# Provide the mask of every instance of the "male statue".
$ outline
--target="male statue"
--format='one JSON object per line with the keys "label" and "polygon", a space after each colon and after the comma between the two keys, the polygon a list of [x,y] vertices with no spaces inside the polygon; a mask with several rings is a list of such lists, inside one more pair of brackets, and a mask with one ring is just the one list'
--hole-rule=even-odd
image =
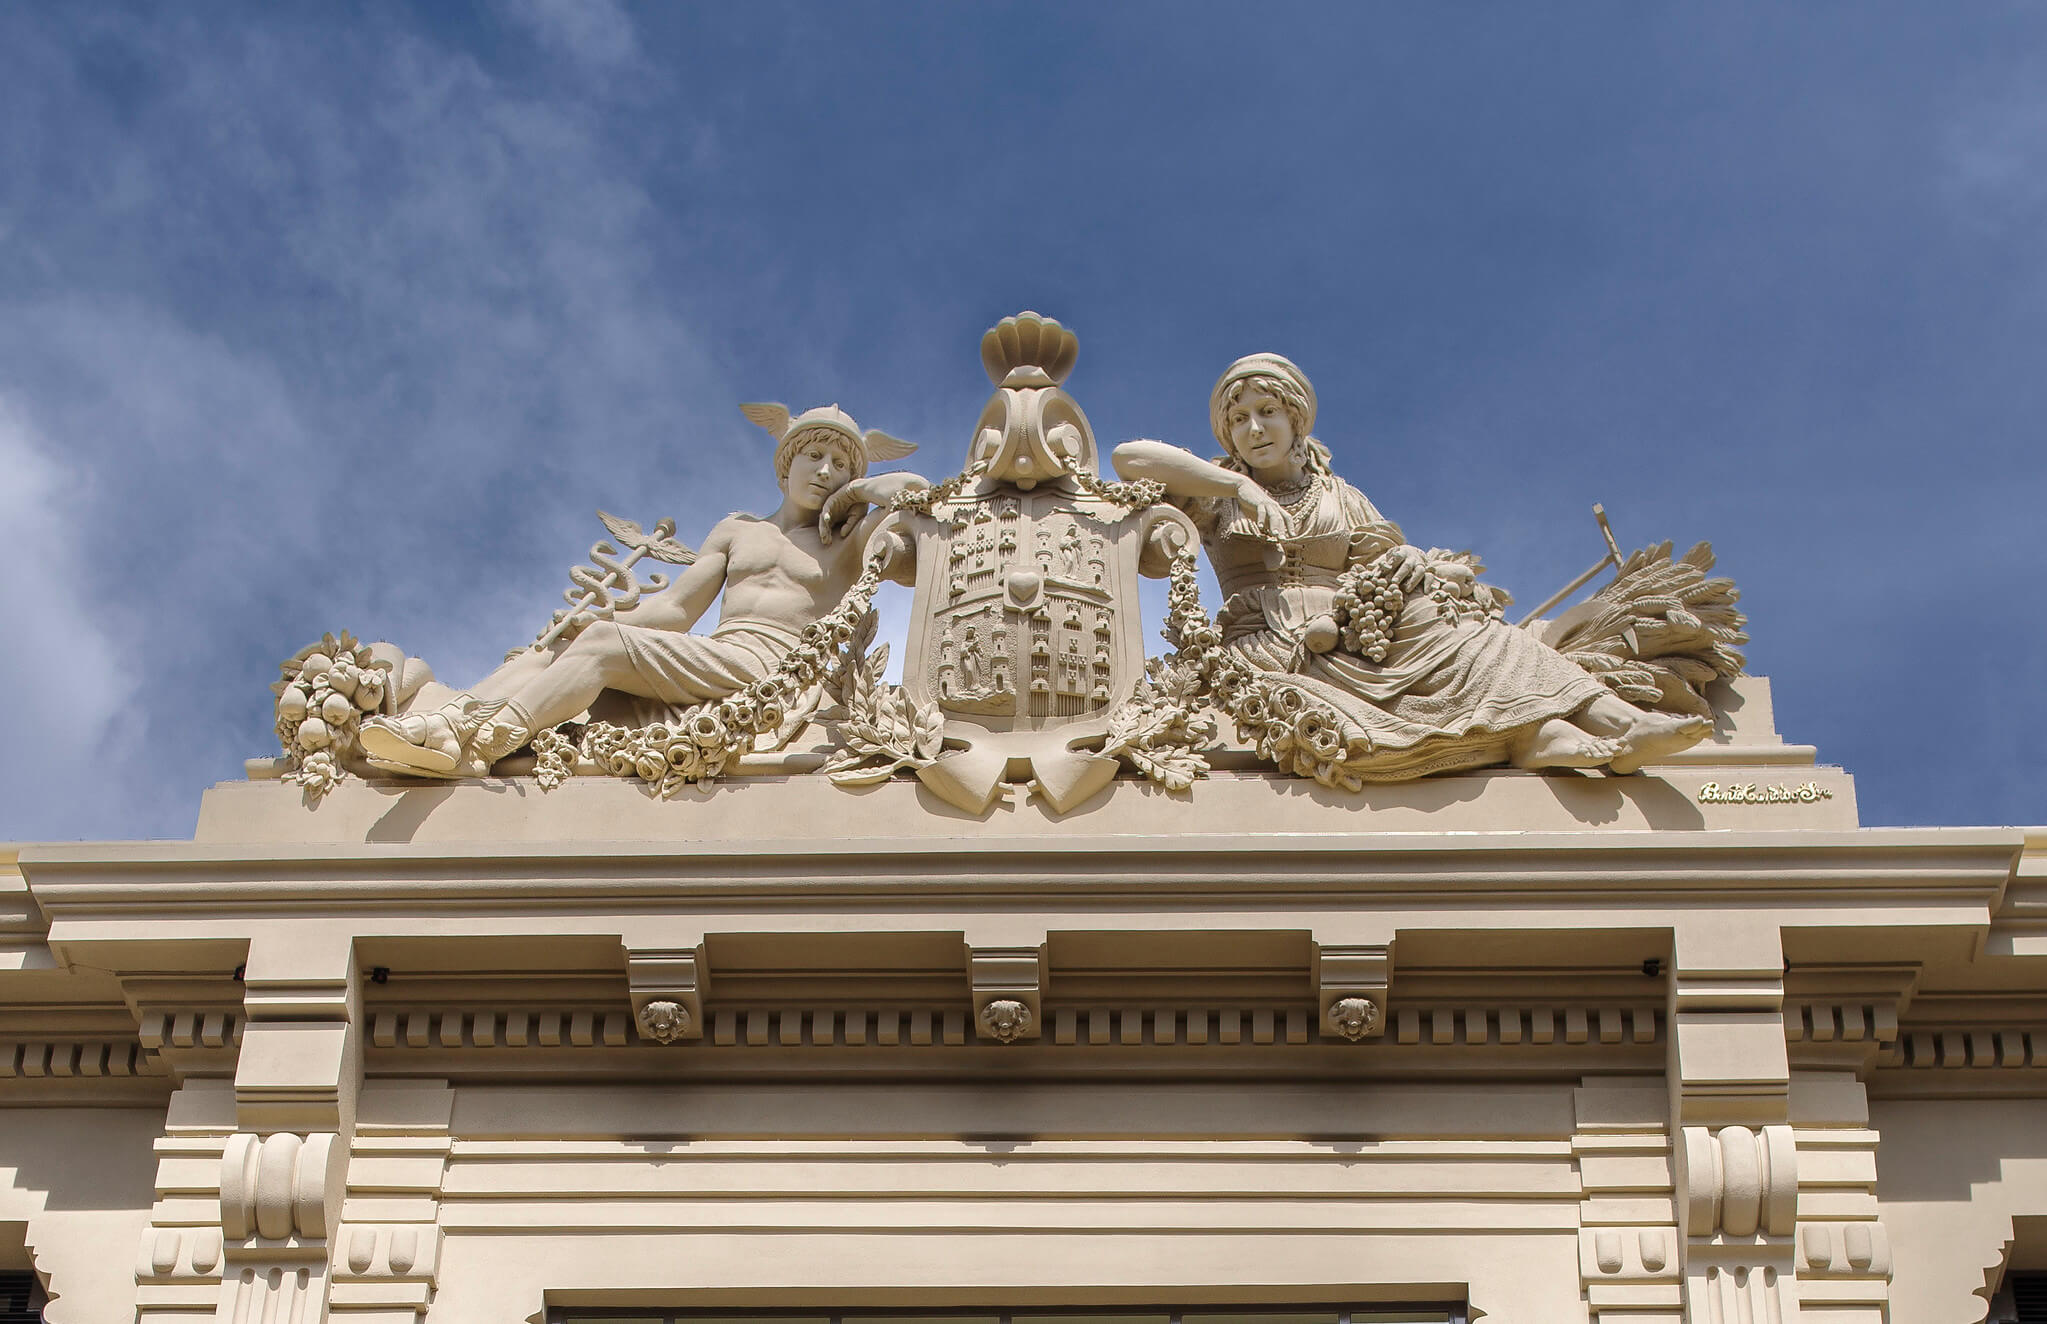
{"label": "male statue", "polygon": [[[813,409],[793,419],[781,405],[745,405],[744,413],[779,439],[773,460],[784,499],[771,517],[733,514],[716,524],[697,557],[667,588],[606,619],[580,623],[549,648],[521,651],[472,689],[434,711],[368,719],[360,741],[371,763],[390,772],[448,778],[483,776],[495,761],[525,745],[533,735],[579,715],[606,689],[682,707],[723,698],[771,674],[796,646],[802,629],[834,609],[860,573],[862,548],[898,493],[929,483],[909,472],[866,476],[870,462],[900,459],[916,448],[877,431],[861,432],[850,416],[835,406]],[[708,636],[688,633],[722,591],[719,624]]]}

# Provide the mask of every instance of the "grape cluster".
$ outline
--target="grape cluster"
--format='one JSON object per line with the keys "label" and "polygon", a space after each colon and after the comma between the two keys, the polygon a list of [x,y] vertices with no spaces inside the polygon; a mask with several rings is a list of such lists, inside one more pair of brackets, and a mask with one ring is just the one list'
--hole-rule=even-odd
{"label": "grape cluster", "polygon": [[1405,603],[1405,594],[1394,580],[1395,571],[1388,558],[1382,557],[1367,565],[1347,572],[1340,579],[1334,603],[1343,646],[1375,663],[1383,663],[1389,653],[1397,623]]}

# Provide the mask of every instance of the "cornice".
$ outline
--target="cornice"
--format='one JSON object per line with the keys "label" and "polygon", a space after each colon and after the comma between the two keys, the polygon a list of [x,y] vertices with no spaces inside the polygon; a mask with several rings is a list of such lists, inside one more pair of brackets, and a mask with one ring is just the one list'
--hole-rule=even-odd
{"label": "cornice", "polygon": [[1373,905],[1596,902],[1625,897],[1631,904],[1721,901],[1845,904],[1936,899],[1997,906],[2027,839],[2020,829],[1924,828],[1725,833],[1592,832],[1566,833],[1129,835],[676,843],[498,842],[289,846],[153,842],[32,845],[21,849],[21,867],[35,899],[51,917],[128,911],[306,904],[347,910],[392,903],[446,907],[509,899],[578,909],[659,900],[780,907],[925,907],[948,899],[1020,910],[1033,904],[1171,906]]}

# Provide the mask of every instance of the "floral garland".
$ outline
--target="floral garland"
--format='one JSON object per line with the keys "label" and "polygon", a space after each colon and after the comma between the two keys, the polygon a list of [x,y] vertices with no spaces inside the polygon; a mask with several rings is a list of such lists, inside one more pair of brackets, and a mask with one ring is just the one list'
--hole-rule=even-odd
{"label": "floral garland", "polygon": [[1170,666],[1199,679],[1196,691],[1233,719],[1238,734],[1263,760],[1326,785],[1358,790],[1363,781],[1352,768],[1371,752],[1371,742],[1361,731],[1345,737],[1346,724],[1337,711],[1285,677],[1257,671],[1223,648],[1221,630],[1201,606],[1195,553],[1191,547],[1176,553],[1169,572],[1168,615],[1164,635],[1179,651]]}
{"label": "floral garland", "polygon": [[820,688],[841,667],[844,650],[859,632],[882,578],[883,553],[871,554],[861,574],[832,612],[803,628],[797,644],[774,673],[721,700],[695,705],[673,720],[634,729],[607,722],[589,723],[574,742],[559,729],[540,733],[533,741],[536,778],[543,790],[552,790],[572,775],[582,760],[595,764],[610,776],[640,778],[666,799],[685,786],[714,780],[761,735],[781,733],[795,720],[807,718]]}

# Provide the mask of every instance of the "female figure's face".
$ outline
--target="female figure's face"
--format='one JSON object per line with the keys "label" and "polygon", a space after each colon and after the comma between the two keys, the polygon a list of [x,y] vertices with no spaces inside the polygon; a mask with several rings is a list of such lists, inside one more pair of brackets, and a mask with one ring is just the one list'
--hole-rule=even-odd
{"label": "female figure's face", "polygon": [[1255,473],[1286,471],[1300,466],[1293,452],[1296,437],[1291,419],[1284,405],[1277,397],[1254,385],[1249,385],[1229,408],[1225,420],[1233,453]]}

